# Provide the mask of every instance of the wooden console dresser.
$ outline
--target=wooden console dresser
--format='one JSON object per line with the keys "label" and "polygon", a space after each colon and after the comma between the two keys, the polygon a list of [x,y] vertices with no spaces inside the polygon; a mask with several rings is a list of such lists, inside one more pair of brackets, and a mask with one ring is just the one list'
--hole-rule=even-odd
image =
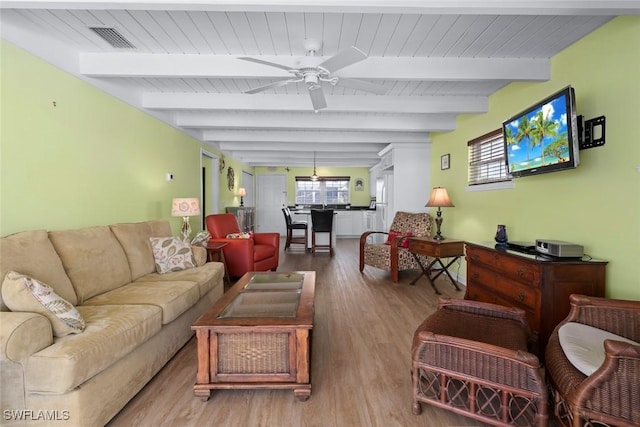
{"label": "wooden console dresser", "polygon": [[596,260],[565,259],[518,252],[507,249],[496,249],[493,243],[474,243],[466,242],[467,280],[466,299],[517,307],[526,311],[528,322],[534,334],[534,340],[531,351],[543,359],[547,341],[555,326],[566,317],[569,311],[569,294],[578,294],[605,297],[605,275],[606,261]]}

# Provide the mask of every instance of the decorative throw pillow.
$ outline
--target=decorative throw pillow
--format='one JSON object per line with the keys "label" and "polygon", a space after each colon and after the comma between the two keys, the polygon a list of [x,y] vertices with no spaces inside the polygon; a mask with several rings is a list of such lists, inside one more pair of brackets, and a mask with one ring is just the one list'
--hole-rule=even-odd
{"label": "decorative throw pillow", "polygon": [[640,344],[624,337],[619,336],[610,332],[587,325],[575,322],[568,322],[559,328],[558,335],[561,347],[571,364],[585,375],[590,376],[601,366],[605,359],[604,340],[607,339],[615,340],[638,345]]}
{"label": "decorative throw pillow", "polygon": [[[412,236],[412,232],[407,232],[405,233],[392,230],[390,230],[388,234],[388,238],[385,244],[390,245],[396,238],[401,236],[405,236],[409,237]],[[398,246],[404,248],[408,248],[409,246],[409,239],[404,239],[400,241]]]}
{"label": "decorative throw pillow", "polygon": [[231,233],[226,236],[226,238],[233,239],[248,239],[252,238],[252,233],[250,232],[241,232],[239,233]]}
{"label": "decorative throw pillow", "polygon": [[73,333],[81,333],[85,328],[85,322],[78,310],[69,302],[55,293],[53,289],[48,285],[30,277],[10,270],[4,278],[2,285],[2,297],[9,310],[16,312],[34,312],[46,316],[52,324],[54,336],[61,337]]}
{"label": "decorative throw pillow", "polygon": [[194,246],[204,246],[211,237],[208,231],[207,230],[203,230],[199,232],[198,232],[195,237],[191,240],[191,245]]}
{"label": "decorative throw pillow", "polygon": [[157,273],[162,274],[169,272],[183,270],[196,267],[195,262],[191,246],[188,242],[184,242],[176,237],[151,237],[150,241]]}

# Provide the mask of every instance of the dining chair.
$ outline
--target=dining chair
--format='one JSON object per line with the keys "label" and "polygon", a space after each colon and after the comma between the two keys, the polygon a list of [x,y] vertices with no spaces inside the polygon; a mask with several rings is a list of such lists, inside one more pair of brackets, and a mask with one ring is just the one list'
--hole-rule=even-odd
{"label": "dining chair", "polygon": [[[311,251],[314,256],[317,249],[328,249],[329,255],[333,257],[334,251],[332,244],[333,236],[333,223],[334,211],[330,209],[323,210],[313,209],[311,210],[312,228],[312,244]],[[316,244],[316,233],[328,233],[328,244]]]}

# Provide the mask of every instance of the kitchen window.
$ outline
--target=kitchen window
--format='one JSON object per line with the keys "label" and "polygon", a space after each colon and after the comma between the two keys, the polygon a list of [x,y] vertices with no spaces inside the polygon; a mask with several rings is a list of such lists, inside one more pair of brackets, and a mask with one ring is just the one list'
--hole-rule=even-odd
{"label": "kitchen window", "polygon": [[338,176],[336,177],[322,177],[315,181],[311,181],[310,177],[296,177],[296,205],[319,205],[324,204],[328,205],[339,204],[346,204],[350,203],[350,177]]}

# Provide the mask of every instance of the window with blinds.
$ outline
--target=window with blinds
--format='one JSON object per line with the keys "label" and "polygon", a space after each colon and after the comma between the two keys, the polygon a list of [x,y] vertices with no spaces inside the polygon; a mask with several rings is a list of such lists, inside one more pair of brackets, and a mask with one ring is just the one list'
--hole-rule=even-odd
{"label": "window with blinds", "polygon": [[473,185],[484,184],[507,181],[511,181],[511,177],[507,172],[504,154],[503,138],[502,129],[497,129],[468,142],[469,158],[469,174],[468,179],[469,185]]}
{"label": "window with blinds", "polygon": [[327,177],[321,177],[316,181],[311,181],[309,177],[296,176],[296,204],[346,204],[350,203],[350,177],[343,176]]}

